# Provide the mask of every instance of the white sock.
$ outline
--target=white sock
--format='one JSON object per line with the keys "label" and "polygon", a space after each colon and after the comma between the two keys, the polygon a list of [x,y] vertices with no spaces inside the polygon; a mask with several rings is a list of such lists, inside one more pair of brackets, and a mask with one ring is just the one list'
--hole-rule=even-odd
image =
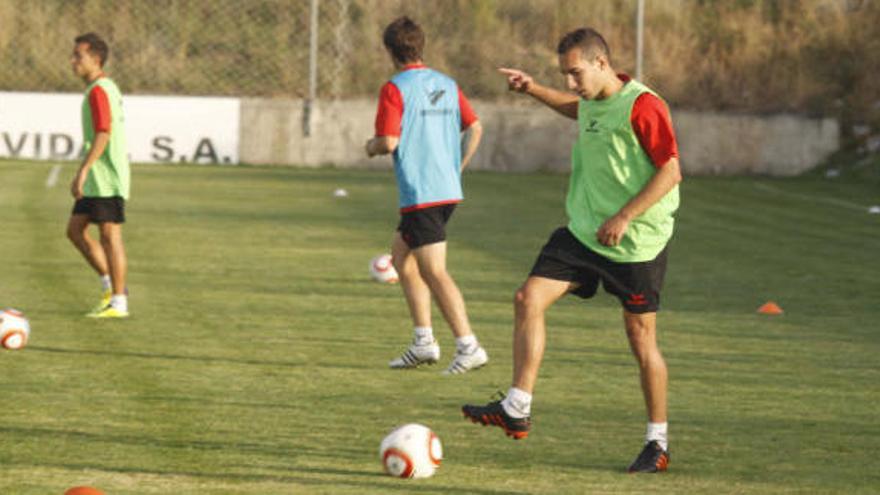
{"label": "white sock", "polygon": [[512,417],[517,418],[524,418],[530,416],[532,394],[520,389],[511,386],[506,397],[502,400],[501,404],[507,414]]}
{"label": "white sock", "polygon": [[119,311],[124,312],[128,312],[127,299],[127,295],[113,295],[111,298],[110,305]]}
{"label": "white sock", "polygon": [[465,336],[456,338],[456,347],[457,351],[465,353],[475,348],[478,344],[477,340],[474,334],[470,334]]}
{"label": "white sock", "polygon": [[646,432],[646,443],[653,441],[657,441],[664,450],[668,450],[668,441],[667,432],[668,424],[667,422],[661,423],[654,423],[648,422]]}
{"label": "white sock", "polygon": [[434,340],[433,334],[432,327],[423,327],[415,326],[414,329],[414,343],[417,345],[424,345],[432,343]]}
{"label": "white sock", "polygon": [[112,286],[112,283],[110,275],[100,275],[102,290],[105,291],[110,290]]}

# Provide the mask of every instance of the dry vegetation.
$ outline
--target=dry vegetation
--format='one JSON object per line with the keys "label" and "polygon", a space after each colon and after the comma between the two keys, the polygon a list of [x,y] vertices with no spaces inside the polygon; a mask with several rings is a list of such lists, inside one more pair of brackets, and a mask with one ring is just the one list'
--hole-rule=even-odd
{"label": "dry vegetation", "polygon": [[[757,112],[791,111],[843,117],[844,122],[880,125],[880,2],[869,0],[647,0],[645,79],[677,107]],[[0,89],[49,91],[79,89],[67,70],[67,55],[73,35],[91,29],[109,36],[113,52],[110,68],[128,93],[172,93],[301,97],[307,92],[308,1],[120,0],[38,0],[27,2],[0,0],[0,51],[6,66],[0,77]],[[634,69],[634,0],[321,0],[321,70],[322,96],[371,96],[391,71],[379,37],[385,23],[404,12],[422,22],[428,33],[427,62],[456,76],[470,95],[491,99],[506,90],[493,67],[508,64],[525,68],[547,81],[558,83],[554,47],[560,35],[577,26],[592,25],[605,34],[611,44],[616,65],[625,72]]]}

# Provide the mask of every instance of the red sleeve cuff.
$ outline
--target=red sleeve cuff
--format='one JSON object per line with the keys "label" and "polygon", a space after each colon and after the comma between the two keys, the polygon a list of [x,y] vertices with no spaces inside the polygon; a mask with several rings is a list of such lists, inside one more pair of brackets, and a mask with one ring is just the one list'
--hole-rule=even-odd
{"label": "red sleeve cuff", "polygon": [[105,91],[100,86],[96,86],[89,92],[89,103],[91,112],[93,128],[94,132],[111,132],[111,111],[108,97]]}

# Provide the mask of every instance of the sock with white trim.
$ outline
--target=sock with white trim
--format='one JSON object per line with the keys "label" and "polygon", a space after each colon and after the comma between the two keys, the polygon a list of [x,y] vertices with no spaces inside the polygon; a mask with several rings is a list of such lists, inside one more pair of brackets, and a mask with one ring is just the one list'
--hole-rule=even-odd
{"label": "sock with white trim", "polygon": [[657,441],[663,449],[664,451],[668,450],[668,438],[667,434],[668,426],[668,422],[656,423],[648,422],[646,430],[646,443],[653,441]]}
{"label": "sock with white trim", "polygon": [[111,298],[110,305],[115,309],[122,312],[128,312],[127,296],[123,295],[113,295]]}
{"label": "sock with white trim", "polygon": [[530,416],[532,394],[515,387],[511,387],[506,396],[501,402],[501,404],[507,414],[514,418],[525,418]]}
{"label": "sock with white trim", "polygon": [[434,340],[433,334],[432,327],[423,327],[415,326],[414,329],[414,343],[417,345],[424,345],[431,344]]}
{"label": "sock with white trim", "polygon": [[476,338],[474,334],[464,336],[456,338],[456,347],[457,351],[462,353],[467,354],[471,353],[479,345]]}

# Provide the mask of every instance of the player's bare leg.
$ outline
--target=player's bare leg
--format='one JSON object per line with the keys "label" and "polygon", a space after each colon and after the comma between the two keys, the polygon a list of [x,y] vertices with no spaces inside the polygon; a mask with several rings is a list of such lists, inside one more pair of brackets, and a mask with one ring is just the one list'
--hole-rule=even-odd
{"label": "player's bare leg", "polygon": [[118,223],[104,222],[99,224],[101,246],[106,254],[107,262],[112,284],[112,294],[109,304],[105,307],[91,313],[87,316],[98,318],[123,318],[128,317],[128,302],[126,292],[127,262],[122,236],[122,225]]}
{"label": "player's bare leg", "polygon": [[668,376],[666,364],[659,349],[656,337],[656,312],[636,314],[623,310],[623,317],[631,350],[639,365],[641,382],[648,418],[648,430],[646,436],[646,443],[642,451],[629,468],[629,472],[649,472],[666,471],[669,461],[667,434],[667,390]]}
{"label": "player's bare leg", "polygon": [[108,261],[104,250],[101,244],[88,235],[89,219],[87,215],[75,214],[70,217],[67,228],[67,237],[71,242],[83,256],[89,264],[101,277],[109,274]]}
{"label": "player's bare leg", "polygon": [[398,231],[394,237],[392,244],[392,262],[398,274],[401,287],[408,305],[414,328],[413,342],[402,355],[392,360],[388,365],[394,369],[404,369],[417,367],[422,364],[433,364],[440,358],[440,348],[433,336],[433,331],[431,327],[431,291],[420,274],[418,264],[412,252]]}
{"label": "player's bare leg", "polygon": [[501,427],[507,435],[515,439],[527,438],[530,428],[530,410],[532,394],[544,352],[546,339],[545,312],[555,302],[577,286],[577,284],[540,277],[532,276],[517,291],[514,298],[515,316],[513,343],[514,365],[512,386],[503,400],[492,402],[484,406],[465,405],[462,409],[463,414],[473,422]]}
{"label": "player's bare leg", "polygon": [[623,315],[630,347],[638,363],[640,370],[641,383],[649,421],[655,423],[665,423],[667,419],[667,368],[656,340],[656,313],[634,314],[624,310]]}
{"label": "player's bare leg", "polygon": [[546,310],[554,303],[575,287],[574,283],[541,277],[531,276],[516,293],[514,298],[515,314],[515,321],[513,341],[514,366],[513,375],[513,387],[532,394],[544,351],[546,338],[545,317]]}
{"label": "player's bare leg", "polygon": [[438,242],[415,248],[412,252],[417,262],[421,275],[434,297],[440,310],[456,337],[461,337],[472,334],[463,298],[456,284],[446,269],[446,260],[447,242]]}
{"label": "player's bare leg", "polygon": [[107,262],[112,282],[113,295],[125,295],[127,272],[127,260],[122,235],[122,225],[118,223],[105,222],[99,224],[101,243],[102,248],[106,254]]}
{"label": "player's bare leg", "polygon": [[446,263],[447,243],[444,241],[421,246],[411,251],[416,260],[422,278],[430,289],[432,295],[456,339],[456,356],[444,373],[450,374],[458,374],[484,366],[488,361],[487,354],[477,341],[472,331],[466,310],[464,299],[457,285],[447,270]]}
{"label": "player's bare leg", "polygon": [[399,232],[396,232],[392,244],[392,262],[398,274],[400,282],[413,322],[414,327],[431,327],[431,295],[430,290],[420,274],[417,262],[410,249],[402,238]]}

